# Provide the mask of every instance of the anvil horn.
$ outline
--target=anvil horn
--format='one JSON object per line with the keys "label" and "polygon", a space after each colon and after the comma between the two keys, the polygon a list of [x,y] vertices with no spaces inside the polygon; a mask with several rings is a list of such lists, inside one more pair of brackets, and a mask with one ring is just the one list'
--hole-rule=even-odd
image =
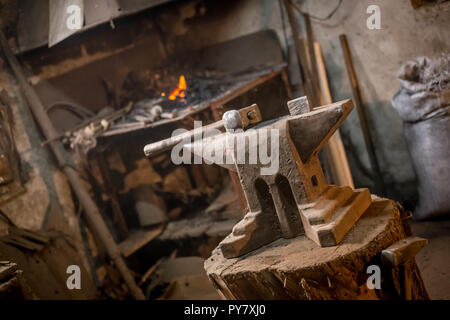
{"label": "anvil horn", "polygon": [[[205,160],[206,163],[211,164],[215,164],[232,171],[237,171],[234,162],[227,163],[227,159],[232,159],[232,154],[226,154],[231,152],[226,147],[226,134],[220,134],[218,135],[204,138],[198,141],[196,141],[190,144],[186,144],[182,147],[184,148],[183,152],[187,151]],[[221,153],[216,154],[217,150]]]}
{"label": "anvil horn", "polygon": [[295,116],[288,120],[288,131],[291,139],[297,150],[299,155],[304,163],[306,163],[312,155],[316,155],[328,140],[334,133],[350,113],[353,108],[353,103],[351,99],[347,99],[324,107],[317,108],[313,111],[305,113]]}

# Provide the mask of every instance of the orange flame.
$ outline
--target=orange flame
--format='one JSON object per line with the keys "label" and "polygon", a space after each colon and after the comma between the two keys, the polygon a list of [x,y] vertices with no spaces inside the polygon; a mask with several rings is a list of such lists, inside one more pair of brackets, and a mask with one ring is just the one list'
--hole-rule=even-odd
{"label": "orange flame", "polygon": [[169,96],[169,100],[176,100],[177,97],[184,98],[185,96],[185,90],[187,89],[186,80],[184,76],[185,75],[181,75],[179,79],[178,89],[177,87]]}

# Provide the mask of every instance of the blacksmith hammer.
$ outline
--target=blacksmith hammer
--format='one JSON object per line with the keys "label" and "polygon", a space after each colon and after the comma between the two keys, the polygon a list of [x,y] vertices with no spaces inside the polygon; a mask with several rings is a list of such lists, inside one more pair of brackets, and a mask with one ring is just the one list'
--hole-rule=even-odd
{"label": "blacksmith hammer", "polygon": [[403,282],[402,285],[402,297],[406,300],[412,300],[412,292],[411,279],[410,277],[412,270],[411,266],[417,253],[428,243],[428,240],[420,237],[408,237],[398,241],[382,251],[381,254],[383,266],[390,269],[398,268],[400,276]]}

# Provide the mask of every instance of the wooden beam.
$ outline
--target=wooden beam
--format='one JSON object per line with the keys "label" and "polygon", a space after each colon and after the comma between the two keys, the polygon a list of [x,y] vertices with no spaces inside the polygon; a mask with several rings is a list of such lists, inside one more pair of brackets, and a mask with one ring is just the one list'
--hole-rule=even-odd
{"label": "wooden beam", "polygon": [[382,177],[373,142],[368,125],[368,124],[363,106],[361,95],[357,78],[352,59],[348,43],[345,34],[340,35],[340,40],[343,52],[349,79],[350,80],[353,97],[354,102],[357,110],[364,139],[373,172],[373,179],[377,190],[381,195],[385,195],[385,192]]}
{"label": "wooden beam", "polygon": [[318,107],[320,103],[316,96],[312,81],[313,78],[309,67],[307,62],[308,60],[304,53],[302,49],[302,45],[296,17],[291,4],[289,0],[283,0],[284,6],[285,7],[292,32],[296,49],[297,50],[298,60],[300,63],[306,95],[310,98],[313,105],[313,107]]}
{"label": "wooden beam", "polygon": [[[338,129],[335,133],[329,140],[327,144],[324,148],[329,164],[334,182],[338,185],[343,186],[349,186],[354,188],[354,183],[349,166],[344,146]],[[326,70],[321,50],[320,44],[316,42],[314,44],[314,51],[317,64],[319,83],[321,87],[321,92],[323,95],[323,100],[325,104],[329,104],[333,103],[327,77]]]}

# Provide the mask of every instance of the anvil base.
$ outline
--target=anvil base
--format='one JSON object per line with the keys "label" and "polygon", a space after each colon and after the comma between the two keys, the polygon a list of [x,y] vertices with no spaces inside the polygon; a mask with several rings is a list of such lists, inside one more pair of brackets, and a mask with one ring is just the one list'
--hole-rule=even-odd
{"label": "anvil base", "polygon": [[[370,193],[368,189],[361,189],[353,190],[349,187],[329,186],[316,201],[303,205],[298,206],[299,213],[299,218],[302,222],[304,231],[294,236],[305,234],[312,240],[320,246],[324,247],[333,246],[339,244],[344,237],[370,205],[372,201]],[[218,245],[225,258],[234,258],[248,253],[274,241],[279,238],[287,238],[282,233],[276,222],[273,218],[276,214],[267,211],[249,212],[239,223],[235,225],[231,234]]]}

